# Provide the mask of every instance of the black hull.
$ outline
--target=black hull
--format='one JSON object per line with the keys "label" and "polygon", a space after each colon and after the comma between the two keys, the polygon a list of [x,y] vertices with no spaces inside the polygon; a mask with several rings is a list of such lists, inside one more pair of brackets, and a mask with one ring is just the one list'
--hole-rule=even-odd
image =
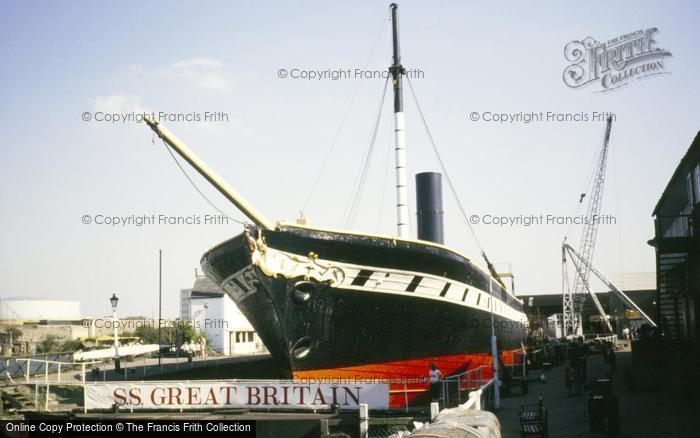
{"label": "black hull", "polygon": [[[251,230],[217,246],[203,256],[202,265],[205,273],[230,293],[281,367],[293,375],[298,371],[329,369],[391,363],[414,359],[490,353],[491,347],[491,308],[498,308],[493,317],[500,350],[511,350],[520,347],[525,335],[522,319],[513,317],[522,314],[522,304],[494,282],[491,287],[500,304],[491,306],[489,292],[489,277],[465,258],[442,247],[422,243],[307,229],[291,226],[272,231]],[[291,276],[267,271],[265,264],[256,263],[252,254],[263,246],[267,251],[280,251],[298,256],[321,275],[328,275],[327,266],[315,260],[329,261],[354,275],[341,281],[321,281],[314,274]],[[405,283],[380,284],[380,278],[406,278]]]}

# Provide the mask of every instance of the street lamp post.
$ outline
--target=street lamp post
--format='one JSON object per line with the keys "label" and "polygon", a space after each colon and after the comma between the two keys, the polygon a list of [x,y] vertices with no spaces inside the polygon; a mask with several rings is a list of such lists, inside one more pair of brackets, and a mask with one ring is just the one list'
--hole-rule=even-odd
{"label": "street lamp post", "polygon": [[112,317],[113,321],[114,337],[114,344],[115,354],[114,358],[115,368],[115,372],[119,372],[121,370],[120,363],[120,359],[118,349],[119,344],[118,335],[118,321],[116,312],[117,306],[119,300],[115,293],[110,299],[113,312]]}

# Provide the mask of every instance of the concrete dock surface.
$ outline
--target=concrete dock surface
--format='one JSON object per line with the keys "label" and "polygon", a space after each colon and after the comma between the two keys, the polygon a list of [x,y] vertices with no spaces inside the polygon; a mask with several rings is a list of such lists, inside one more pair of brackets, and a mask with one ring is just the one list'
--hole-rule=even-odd
{"label": "concrete dock surface", "polygon": [[[596,433],[590,432],[587,402],[596,378],[607,378],[607,368],[601,355],[590,355],[587,362],[588,372],[587,384],[581,395],[567,396],[564,384],[564,366],[554,367],[548,370],[530,370],[529,394],[523,396],[518,393],[519,389],[514,389],[515,396],[503,398],[497,414],[502,426],[502,436],[507,437],[517,437],[521,434],[518,413],[522,405],[536,404],[540,395],[548,412],[549,437],[601,437],[605,436],[630,437],[700,437],[700,402],[694,401],[682,400],[668,389],[653,391],[632,391],[625,376],[630,363],[631,352],[626,347],[616,352],[617,370],[612,376],[613,394],[619,399],[619,432],[612,434]],[[531,380],[541,375],[545,376],[545,382]]]}

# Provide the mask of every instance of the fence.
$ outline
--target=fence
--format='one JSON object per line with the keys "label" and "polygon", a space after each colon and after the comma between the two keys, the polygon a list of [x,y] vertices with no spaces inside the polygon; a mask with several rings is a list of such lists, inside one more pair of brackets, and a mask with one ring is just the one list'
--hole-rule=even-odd
{"label": "fence", "polygon": [[462,394],[466,391],[474,391],[484,386],[486,382],[490,381],[492,377],[485,378],[486,370],[489,376],[492,375],[492,366],[481,366],[457,375],[449,376],[442,380],[442,397],[445,407],[450,407],[455,401],[458,405],[462,403]]}
{"label": "fence", "polygon": [[[48,366],[48,372],[52,373],[57,371],[57,363],[68,363],[72,358],[72,353],[48,353],[38,355],[0,360],[0,379],[6,379],[10,381],[14,378],[18,378],[26,375],[27,371],[31,374],[45,374],[44,366]],[[34,368],[30,368],[33,364]]]}
{"label": "fence", "polygon": [[[85,384],[86,374],[86,367],[101,363],[102,362],[66,362],[27,358],[20,358],[15,360],[19,363],[24,361],[26,365],[24,375],[26,381],[28,382],[32,374],[37,375],[43,375],[45,384],[49,384],[49,374],[54,372],[50,370],[52,369],[56,371],[56,383],[61,383],[62,371],[73,370],[79,368],[80,370],[80,381]],[[34,372],[32,372],[32,362],[36,365]],[[8,374],[8,378],[11,382],[12,379]]]}
{"label": "fence", "polygon": [[594,335],[593,339],[596,340],[604,342],[609,342],[613,344],[614,346],[617,342],[618,338],[616,334],[606,335],[596,335],[598,334]]}

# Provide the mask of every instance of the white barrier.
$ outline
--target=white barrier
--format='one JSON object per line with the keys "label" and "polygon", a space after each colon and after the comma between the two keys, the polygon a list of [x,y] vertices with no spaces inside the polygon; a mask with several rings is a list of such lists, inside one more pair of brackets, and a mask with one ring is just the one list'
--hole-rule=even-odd
{"label": "white barrier", "polygon": [[[105,349],[92,350],[83,352],[77,352],[73,354],[73,358],[75,361],[79,361],[101,359],[110,359],[115,357],[115,350],[113,346]],[[122,359],[127,356],[134,356],[146,354],[159,351],[159,346],[156,344],[148,344],[146,345],[129,345],[119,346],[119,355]]]}

